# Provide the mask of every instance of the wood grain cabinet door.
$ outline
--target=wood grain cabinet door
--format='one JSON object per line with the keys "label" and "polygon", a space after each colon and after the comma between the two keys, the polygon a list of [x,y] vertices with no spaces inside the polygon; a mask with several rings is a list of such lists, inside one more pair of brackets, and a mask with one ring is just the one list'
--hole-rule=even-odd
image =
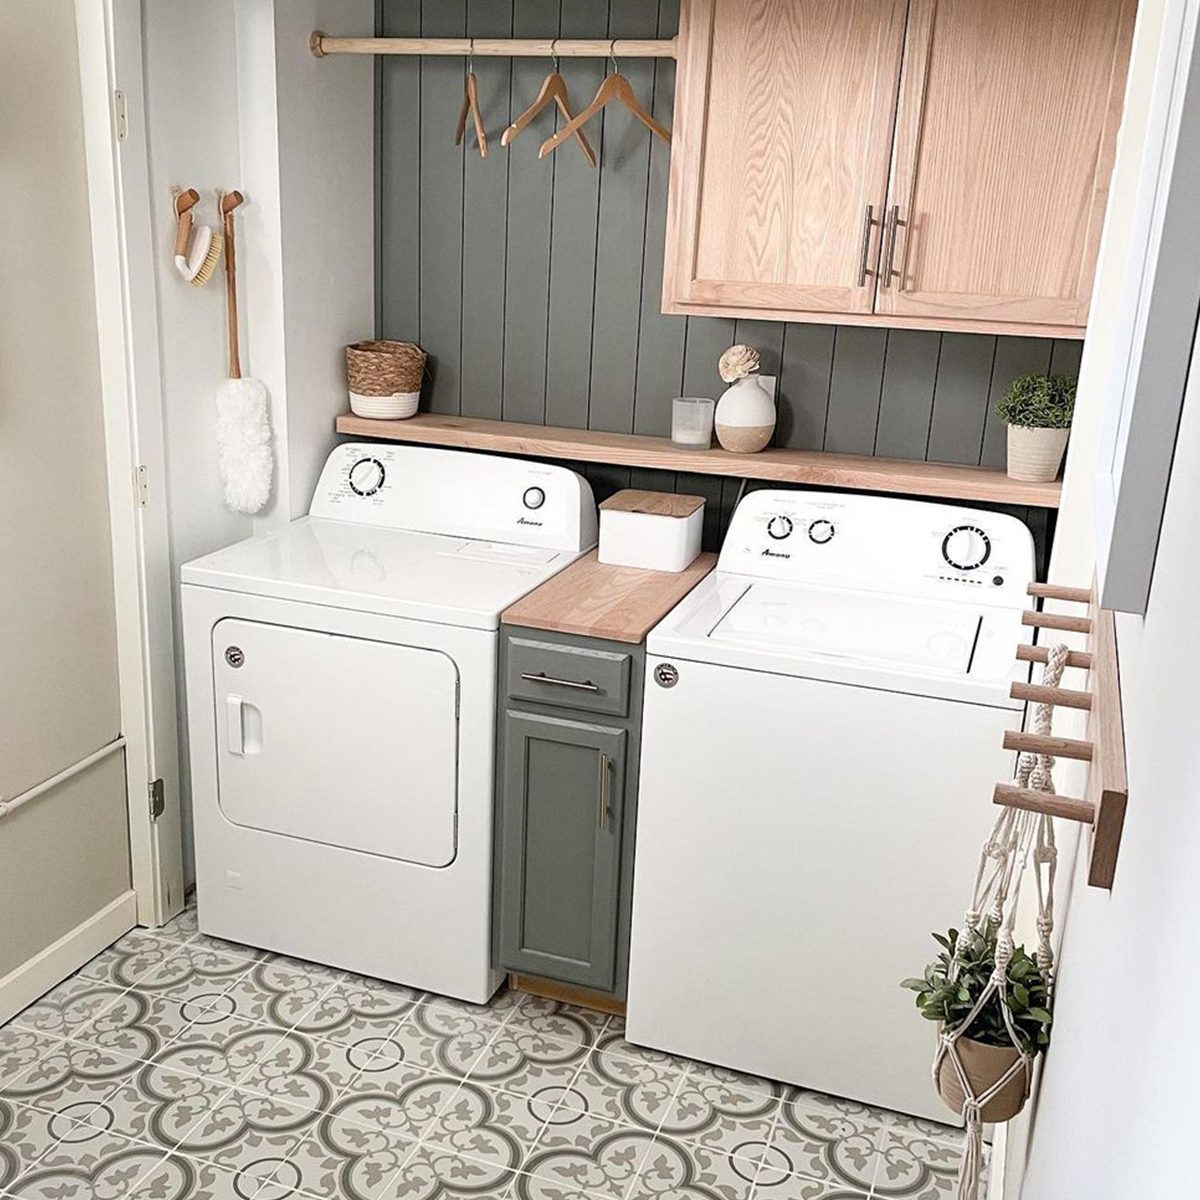
{"label": "wood grain cabinet door", "polygon": [[801,311],[867,313],[872,311],[907,4],[904,0],[685,0],[681,20],[663,305],[666,312],[714,312],[783,317]]}
{"label": "wood grain cabinet door", "polygon": [[887,314],[1052,326],[1080,333],[1086,319],[1123,98],[1135,0],[911,0],[888,207],[888,230],[876,311]]}
{"label": "wood grain cabinet door", "polygon": [[501,838],[499,939],[500,967],[610,992],[616,985],[622,836],[625,805],[628,736],[624,729],[509,710],[504,720]]}

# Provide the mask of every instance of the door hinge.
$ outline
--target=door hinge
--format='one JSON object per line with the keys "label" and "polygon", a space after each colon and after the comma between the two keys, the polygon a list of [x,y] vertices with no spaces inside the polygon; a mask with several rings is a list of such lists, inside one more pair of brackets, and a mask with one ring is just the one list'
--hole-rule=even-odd
{"label": "door hinge", "polygon": [[157,820],[165,810],[165,791],[163,778],[152,780],[148,787],[149,805],[151,820]]}
{"label": "door hinge", "polygon": [[136,472],[136,498],[139,507],[143,508],[147,507],[149,498],[148,479],[148,468],[144,465],[138,465]]}
{"label": "door hinge", "polygon": [[119,143],[125,140],[128,134],[128,122],[127,103],[125,93],[120,89],[115,89],[113,95],[113,110],[115,134]]}

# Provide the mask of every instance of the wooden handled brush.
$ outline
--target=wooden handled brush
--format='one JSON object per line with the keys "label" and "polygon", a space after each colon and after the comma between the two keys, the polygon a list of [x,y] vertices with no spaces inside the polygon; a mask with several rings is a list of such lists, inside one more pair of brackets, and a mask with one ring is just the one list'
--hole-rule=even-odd
{"label": "wooden handled brush", "polygon": [[211,279],[221,254],[223,241],[221,234],[203,225],[195,226],[192,210],[199,201],[199,193],[193,188],[176,190],[174,194],[174,208],[177,223],[174,250],[175,266],[182,278],[198,287],[202,287]]}
{"label": "wooden handled brush", "polygon": [[244,203],[244,197],[237,189],[226,193],[218,192],[218,198],[223,230],[223,241],[225,249],[225,271],[229,351],[229,379],[241,379],[237,307],[235,244],[233,212]]}

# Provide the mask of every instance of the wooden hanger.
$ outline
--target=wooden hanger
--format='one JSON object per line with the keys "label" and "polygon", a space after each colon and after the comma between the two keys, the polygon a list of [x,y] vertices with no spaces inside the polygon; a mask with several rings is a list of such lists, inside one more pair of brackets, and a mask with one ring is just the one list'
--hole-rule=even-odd
{"label": "wooden hanger", "polygon": [[461,145],[464,137],[468,113],[472,117],[476,137],[481,157],[486,159],[488,155],[488,144],[479,103],[477,79],[473,69],[473,51],[474,39],[471,39],[471,51],[468,56],[468,69],[465,81],[464,97],[456,128],[455,145]]}
{"label": "wooden hanger", "polygon": [[615,71],[605,77],[593,101],[553,136],[543,143],[539,152],[539,158],[546,157],[578,132],[581,127],[612,100],[618,100],[628,108],[633,115],[664,141],[671,143],[671,133],[652,116],[641,104],[628,80]]}
{"label": "wooden hanger", "polygon": [[[556,58],[554,71],[547,77],[537,98],[501,135],[501,146],[507,146],[536,118],[551,101],[555,102],[560,113],[565,121],[570,122],[573,118],[569,105],[569,96],[566,82],[560,74]],[[593,150],[582,130],[576,130],[574,137],[591,167],[596,167],[597,161]]]}

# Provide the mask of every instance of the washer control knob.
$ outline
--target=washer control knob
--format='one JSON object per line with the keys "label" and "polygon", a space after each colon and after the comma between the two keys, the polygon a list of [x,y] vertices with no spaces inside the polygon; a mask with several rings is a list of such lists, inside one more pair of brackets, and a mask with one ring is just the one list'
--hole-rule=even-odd
{"label": "washer control knob", "polygon": [[793,531],[793,522],[788,516],[778,515],[771,518],[767,524],[767,533],[773,540],[783,540],[789,537]]}
{"label": "washer control knob", "polygon": [[527,488],[524,493],[522,499],[524,505],[527,509],[534,510],[540,509],[545,502],[546,497],[543,489],[535,486]]}
{"label": "washer control knob", "polygon": [[820,545],[830,542],[834,537],[836,530],[832,522],[826,519],[818,519],[809,524],[808,535],[811,541]]}
{"label": "washer control knob", "polygon": [[365,457],[358,460],[350,467],[348,478],[350,488],[357,495],[366,497],[373,495],[379,491],[385,479],[385,470],[382,463],[374,457]]}
{"label": "washer control knob", "polygon": [[967,524],[953,528],[945,537],[942,544],[942,556],[949,565],[959,570],[973,570],[983,565],[989,558],[991,551],[990,539],[982,529]]}
{"label": "washer control knob", "polygon": [[671,663],[661,663],[655,667],[653,674],[656,683],[661,687],[669,689],[674,687],[678,683],[679,675],[678,669]]}

